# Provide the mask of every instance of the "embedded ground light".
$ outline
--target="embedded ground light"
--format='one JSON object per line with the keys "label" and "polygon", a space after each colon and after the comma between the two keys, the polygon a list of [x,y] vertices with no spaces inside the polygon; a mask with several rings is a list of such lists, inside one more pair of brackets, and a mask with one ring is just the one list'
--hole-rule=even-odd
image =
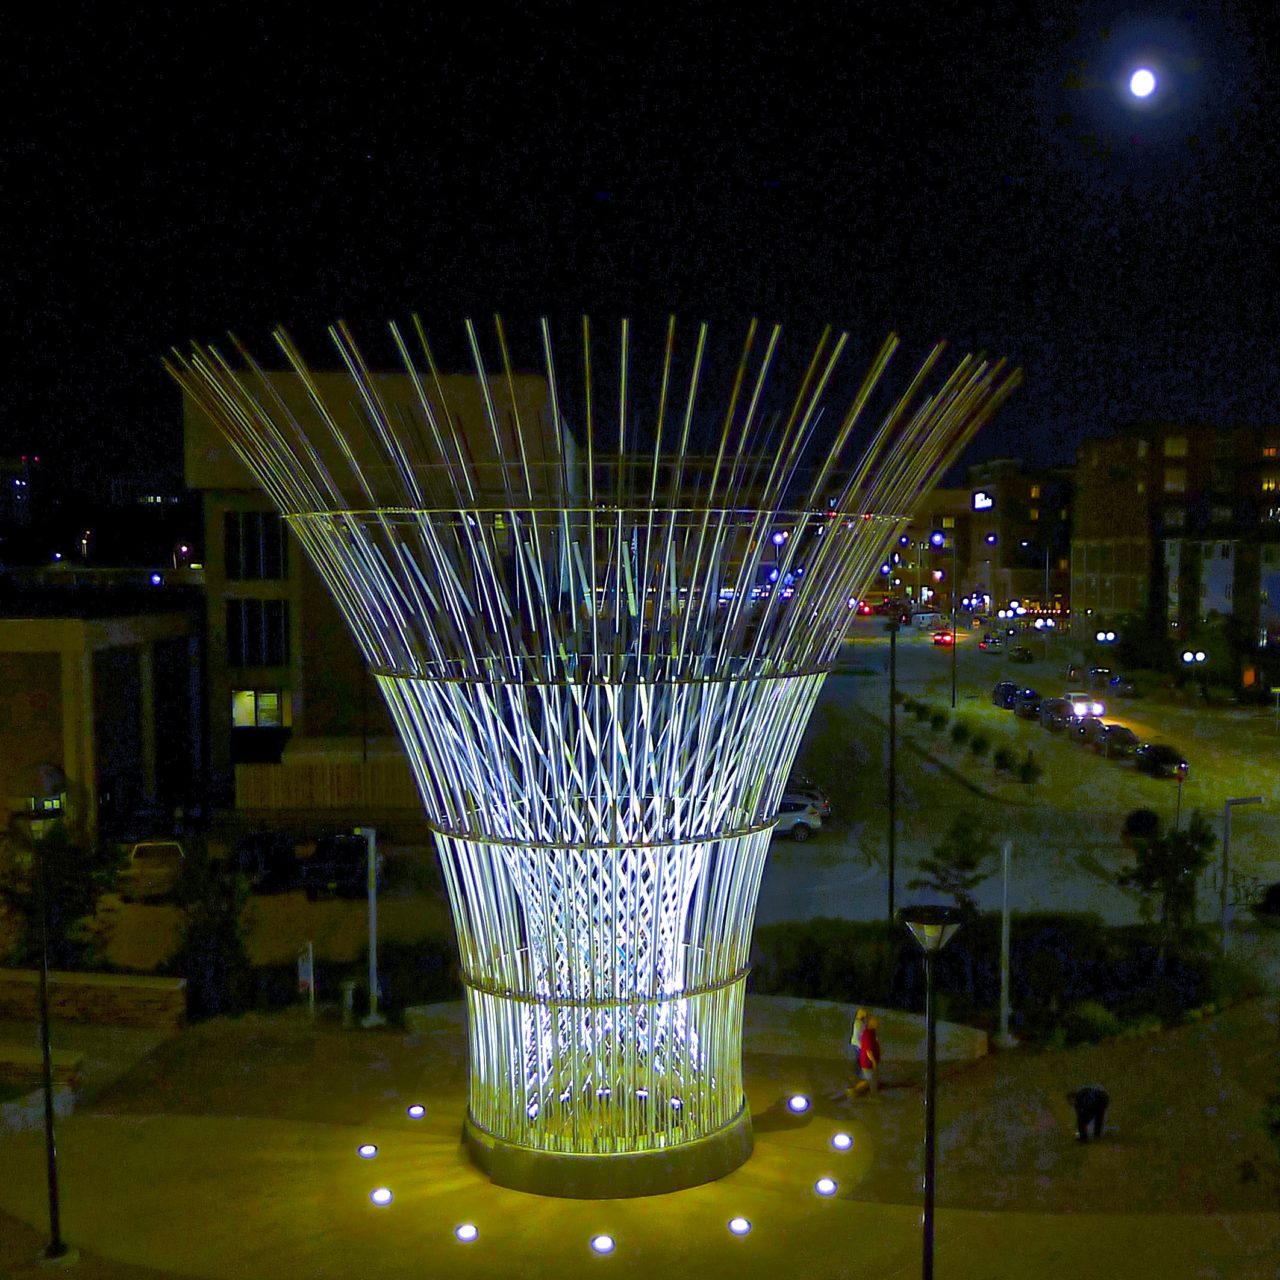
{"label": "embedded ground light", "polygon": [[853,1139],[850,1134],[843,1132],[838,1132],[831,1138],[831,1145],[836,1149],[842,1151],[847,1151],[853,1146]]}
{"label": "embedded ground light", "polygon": [[820,1195],[829,1197],[835,1194],[837,1190],[837,1183],[829,1177],[822,1177],[815,1184],[815,1191]]}
{"label": "embedded ground light", "polygon": [[365,1159],[372,1159],[377,1155],[378,1147],[374,1144],[370,1143],[366,1143],[360,1145],[357,1149],[359,1156]]}
{"label": "embedded ground light", "polygon": [[744,1217],[739,1216],[731,1219],[728,1224],[728,1228],[730,1232],[741,1237],[747,1234],[751,1231],[752,1223]]}
{"label": "embedded ground light", "polygon": [[604,1255],[612,1253],[615,1247],[615,1240],[609,1235],[603,1233],[592,1238],[590,1245],[591,1249],[597,1254]]}
{"label": "embedded ground light", "polygon": [[470,1243],[478,1238],[478,1228],[473,1224],[467,1222],[456,1227],[454,1233],[456,1238],[461,1242],[466,1243]]}
{"label": "embedded ground light", "polygon": [[407,1109],[408,1116],[413,1119],[420,1119],[424,1117],[425,1113],[425,1107],[421,1104],[412,1104]]}
{"label": "embedded ground light", "polygon": [[790,1111],[796,1114],[803,1114],[809,1109],[810,1101],[808,1097],[802,1094],[794,1094],[788,1100],[787,1105]]}
{"label": "embedded ground light", "polygon": [[381,1187],[374,1190],[370,1193],[370,1199],[375,1205],[382,1206],[392,1203],[393,1195],[390,1189],[385,1187]]}

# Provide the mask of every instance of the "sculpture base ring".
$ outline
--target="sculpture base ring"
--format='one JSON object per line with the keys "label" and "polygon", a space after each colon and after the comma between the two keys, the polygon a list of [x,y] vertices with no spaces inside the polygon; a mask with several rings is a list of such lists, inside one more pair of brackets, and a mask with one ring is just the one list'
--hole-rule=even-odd
{"label": "sculpture base ring", "polygon": [[464,1122],[463,1140],[474,1163],[497,1185],[533,1194],[576,1199],[627,1198],[668,1193],[713,1181],[732,1172],[746,1161],[754,1147],[750,1113],[745,1104],[735,1119],[718,1131],[695,1140],[659,1150],[601,1155],[541,1151],[503,1141],[477,1126],[469,1115]]}

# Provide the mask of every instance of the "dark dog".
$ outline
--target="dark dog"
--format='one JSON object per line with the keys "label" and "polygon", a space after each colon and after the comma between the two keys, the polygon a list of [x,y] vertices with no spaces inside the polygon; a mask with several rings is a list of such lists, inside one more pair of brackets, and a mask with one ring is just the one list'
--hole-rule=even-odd
{"label": "dark dog", "polygon": [[1111,1100],[1105,1089],[1096,1085],[1091,1085],[1066,1093],[1067,1100],[1075,1107],[1078,1136],[1079,1142],[1086,1142],[1088,1138],[1088,1126],[1093,1124],[1095,1139],[1102,1136],[1105,1114]]}

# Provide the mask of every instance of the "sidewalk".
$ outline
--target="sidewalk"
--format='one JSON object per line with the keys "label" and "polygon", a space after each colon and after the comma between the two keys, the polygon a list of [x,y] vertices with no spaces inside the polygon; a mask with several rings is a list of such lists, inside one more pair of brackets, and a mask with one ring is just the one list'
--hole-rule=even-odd
{"label": "sidewalk", "polygon": [[[98,1280],[152,1280],[158,1273],[243,1278],[596,1275],[602,1264],[631,1275],[777,1276],[803,1269],[817,1276],[854,1275],[866,1256],[886,1278],[919,1273],[920,1063],[913,1058],[885,1062],[888,1087],[878,1099],[848,1103],[840,1093],[848,1066],[820,1017],[816,1037],[761,1052],[748,1040],[744,1063],[758,1141],[752,1160],[724,1180],[670,1196],[615,1202],[558,1201],[493,1188],[467,1161],[457,1141],[464,1102],[464,1042],[448,1015],[417,1035],[352,1031],[289,1014],[206,1023],[169,1040],[61,1127],[65,1235],[86,1254],[77,1273]],[[939,1070],[938,1269],[949,1279],[1170,1275],[1274,1280],[1280,1237],[1275,1157],[1256,1123],[1264,1095],[1277,1086],[1275,1005],[1246,1004],[1206,1022],[1148,1038],[1051,1055],[1023,1049]],[[44,1273],[29,1262],[45,1221],[43,1144],[34,1132],[0,1139],[0,1274],[18,1280]],[[1065,1090],[1096,1080],[1114,1097],[1105,1139],[1081,1147],[1073,1138]],[[781,1100],[796,1087],[810,1091],[815,1105],[805,1118],[790,1117]],[[585,1242],[599,1230],[614,1234],[619,1248],[607,1262],[591,1255]],[[813,1182],[826,1174],[838,1180],[839,1193],[829,1201],[813,1194]],[[475,1245],[459,1245],[450,1233],[464,1220],[480,1227]],[[367,1195],[378,1184],[394,1189],[393,1205],[375,1210]],[[736,1213],[752,1220],[752,1233],[737,1240],[724,1227]],[[360,1161],[353,1148],[365,1140],[379,1144],[376,1161]],[[408,1121],[403,1107],[421,1099],[429,1109],[423,1121]],[[829,1146],[838,1129],[855,1138],[848,1154]],[[1254,1182],[1240,1179],[1245,1159],[1262,1173]]]}

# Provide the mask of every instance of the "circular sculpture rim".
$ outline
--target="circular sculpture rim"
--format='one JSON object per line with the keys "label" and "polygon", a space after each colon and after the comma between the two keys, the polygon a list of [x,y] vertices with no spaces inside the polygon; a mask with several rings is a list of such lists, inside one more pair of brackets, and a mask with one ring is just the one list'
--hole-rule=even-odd
{"label": "circular sculpture rim", "polygon": [[664,1194],[714,1181],[738,1169],[750,1157],[754,1143],[750,1112],[745,1104],[732,1122],[700,1138],[663,1149],[629,1153],[599,1154],[549,1152],[509,1143],[480,1128],[468,1113],[463,1126],[463,1141],[474,1163],[497,1185],[537,1195],[578,1199],[615,1199]]}

